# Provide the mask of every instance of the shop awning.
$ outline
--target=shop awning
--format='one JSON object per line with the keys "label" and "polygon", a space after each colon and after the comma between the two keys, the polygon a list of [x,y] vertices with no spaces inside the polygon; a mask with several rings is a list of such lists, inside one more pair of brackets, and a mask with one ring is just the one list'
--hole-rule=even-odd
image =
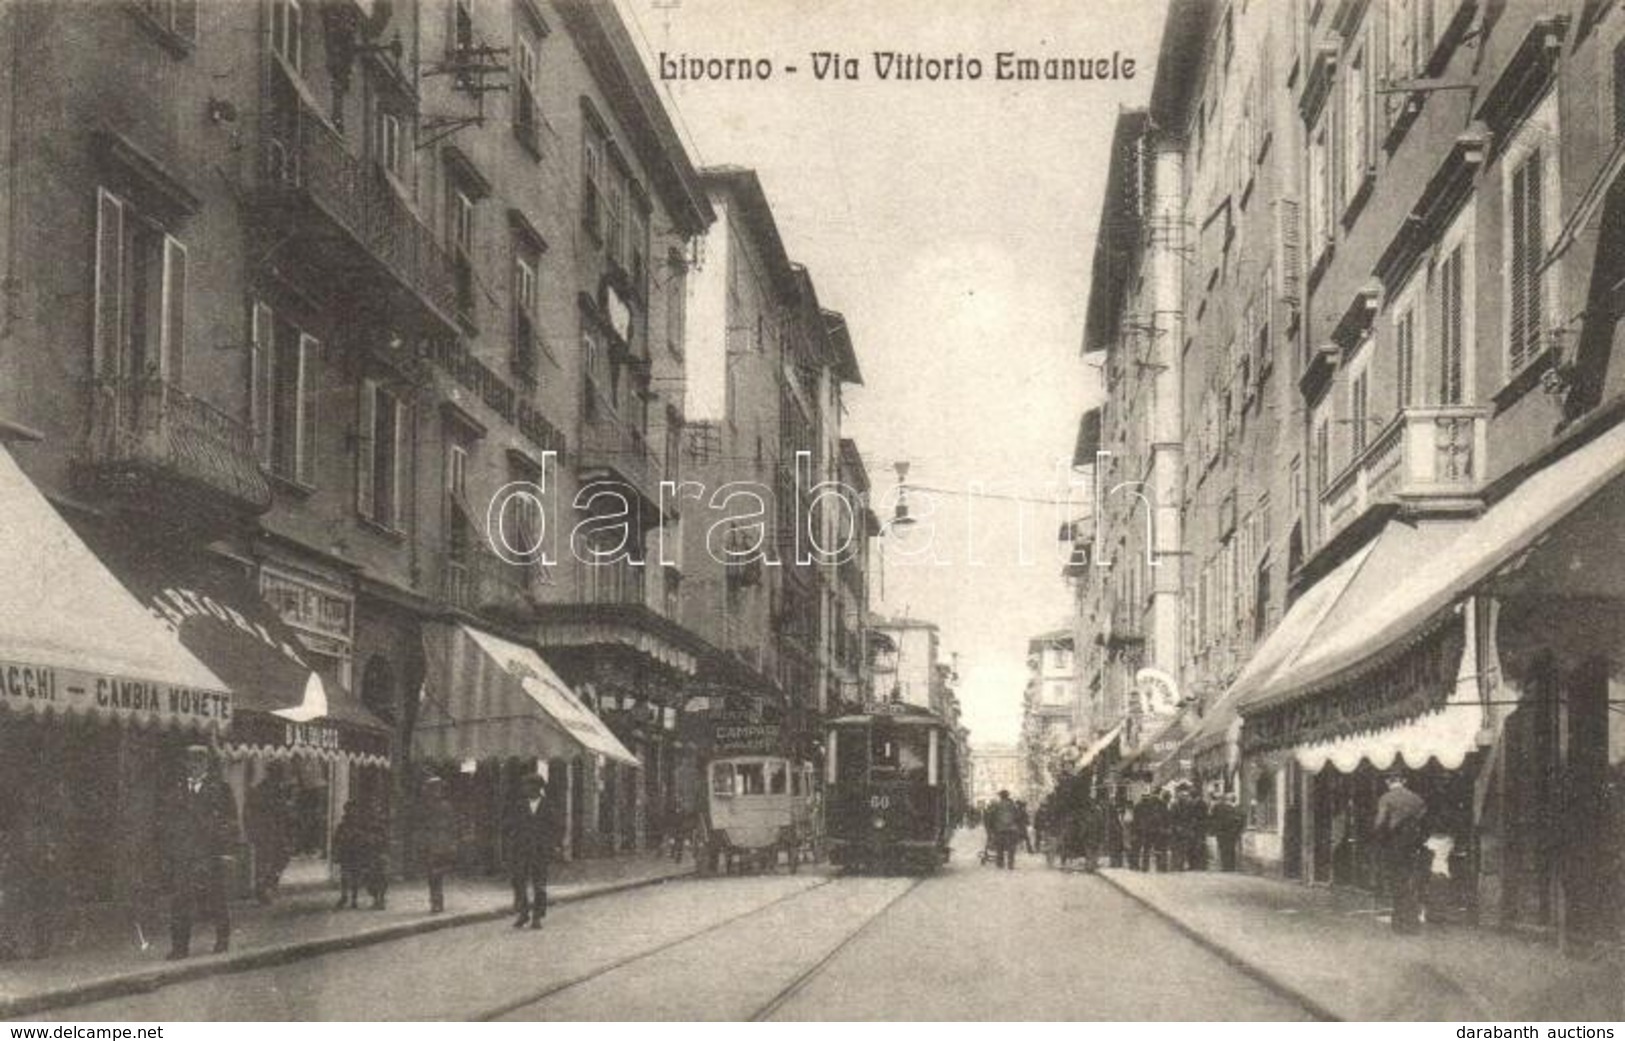
{"label": "shop awning", "polygon": [[1090,768],[1106,749],[1113,746],[1119,741],[1124,727],[1124,723],[1120,722],[1084,750],[1076,765],[1076,769],[1080,771]]}
{"label": "shop awning", "polygon": [[1155,733],[1137,748],[1125,755],[1119,764],[1119,770],[1135,767],[1137,772],[1155,775],[1167,760],[1175,756],[1190,731],[1184,713],[1162,723]]}
{"label": "shop awning", "polygon": [[536,651],[470,626],[434,622],[423,627],[427,669],[414,736],[415,753],[424,758],[465,760],[498,757],[537,758],[573,758],[587,752],[636,767],[641,764],[545,662]]}
{"label": "shop awning", "polygon": [[183,645],[221,677],[233,692],[235,712],[224,748],[227,755],[272,757],[307,756],[381,764],[389,761],[389,727],[356,701],[333,674],[314,668],[298,636],[263,598],[247,566],[202,550],[150,542],[123,535],[100,539],[95,548],[124,586],[173,629]]}
{"label": "shop awning", "polygon": [[6,576],[7,594],[0,598],[0,707],[36,715],[56,714],[101,717],[122,722],[218,733],[230,723],[233,708],[229,685],[187,650],[167,627],[147,613],[60,516],[17,465],[7,449],[0,447],[0,508],[6,517],[0,525],[0,573]]}
{"label": "shop awning", "polygon": [[[1619,494],[1620,477],[1625,474],[1625,424],[1618,425],[1530,476],[1476,520],[1451,525],[1450,538],[1430,552],[1414,556],[1382,582],[1383,595],[1325,626],[1325,633],[1266,694],[1270,704],[1332,686],[1374,660],[1387,657],[1420,632],[1435,627],[1441,616],[1482,584],[1516,565],[1523,554],[1554,532],[1577,511],[1590,515],[1592,504],[1607,502]],[[1423,523],[1418,531],[1435,526]]]}

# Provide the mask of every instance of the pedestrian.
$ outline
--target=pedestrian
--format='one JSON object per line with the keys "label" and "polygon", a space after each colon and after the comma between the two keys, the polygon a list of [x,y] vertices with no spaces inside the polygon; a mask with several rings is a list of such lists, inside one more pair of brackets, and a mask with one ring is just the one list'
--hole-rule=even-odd
{"label": "pedestrian", "polygon": [[371,901],[370,910],[385,910],[387,906],[387,894],[389,875],[389,830],[386,808],[379,803],[363,802],[361,864],[361,882]]}
{"label": "pedestrian", "polygon": [[1105,844],[1110,866],[1114,868],[1123,868],[1125,861],[1125,856],[1129,847],[1128,832],[1131,822],[1131,811],[1120,794],[1111,799],[1104,812]]}
{"label": "pedestrian", "polygon": [[215,920],[215,954],[228,951],[231,929],[227,892],[232,855],[240,836],[235,800],[226,784],[213,768],[211,750],[205,745],[191,745],[184,751],[185,777],[165,811],[162,838],[170,896],[171,961],[189,957],[193,921],[200,914]]}
{"label": "pedestrian", "polygon": [[1156,818],[1157,824],[1153,849],[1156,869],[1163,874],[1170,870],[1173,844],[1171,796],[1164,788],[1156,793],[1156,802],[1159,808],[1159,812]]}
{"label": "pedestrian", "polygon": [[458,850],[458,826],[455,811],[447,794],[445,781],[439,777],[431,777],[425,782],[419,824],[419,834],[429,894],[430,913],[436,914],[444,911],[444,879],[455,864]]}
{"label": "pedestrian", "polygon": [[1012,801],[1008,790],[1001,790],[997,800],[990,807],[986,815],[988,829],[993,838],[998,868],[1014,869],[1017,849],[1021,843],[1023,833],[1018,804]]}
{"label": "pedestrian", "polygon": [[539,929],[546,914],[548,863],[555,837],[550,810],[547,804],[545,782],[540,775],[528,774],[521,781],[520,800],[510,808],[504,831],[507,859],[518,915],[513,927]]}
{"label": "pedestrian", "polygon": [[352,798],[346,802],[341,820],[334,832],[333,844],[334,858],[339,866],[341,893],[334,909],[356,909],[366,867],[366,848],[368,841],[361,805],[358,799]]}
{"label": "pedestrian", "polygon": [[1132,868],[1144,872],[1150,871],[1159,856],[1159,851],[1164,842],[1163,833],[1167,812],[1156,792],[1148,790],[1137,801],[1132,811],[1133,829]]}
{"label": "pedestrian", "polygon": [[1422,797],[1408,789],[1403,771],[1395,770],[1387,775],[1387,791],[1378,799],[1374,829],[1375,836],[1380,848],[1384,873],[1394,901],[1392,929],[1400,933],[1414,933],[1420,929],[1420,895],[1421,881],[1419,864],[1424,853],[1426,804]]}
{"label": "pedestrian", "polygon": [[1015,801],[1019,830],[1020,841],[1027,853],[1032,854],[1034,850],[1031,829],[1031,820],[1026,803],[1022,800]]}
{"label": "pedestrian", "polygon": [[1218,847],[1220,870],[1224,872],[1235,872],[1237,868],[1239,840],[1244,827],[1244,823],[1235,792],[1219,797],[1210,812],[1209,821]]}
{"label": "pedestrian", "polygon": [[271,763],[264,778],[251,789],[245,801],[244,823],[248,840],[254,851],[254,895],[260,904],[269,904],[291,857],[292,845],[292,826],[290,796],[282,777],[282,763]]}

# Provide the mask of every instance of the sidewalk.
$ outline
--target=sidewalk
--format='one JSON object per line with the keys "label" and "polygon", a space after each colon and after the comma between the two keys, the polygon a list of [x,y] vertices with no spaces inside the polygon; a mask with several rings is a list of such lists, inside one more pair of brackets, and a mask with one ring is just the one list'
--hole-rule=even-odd
{"label": "sidewalk", "polygon": [[[272,965],[455,926],[507,917],[512,913],[512,891],[504,879],[447,879],[445,914],[428,915],[426,884],[420,879],[392,882],[386,910],[334,910],[337,889],[321,888],[289,892],[269,906],[234,901],[232,950],[223,956],[210,954],[214,927],[205,921],[194,928],[192,958],[169,962],[167,922],[162,916],[148,929],[148,949],[138,949],[133,934],[80,941],[74,948],[43,959],[0,962],[0,1020],[35,1016],[50,1009],[152,990],[177,982]],[[651,855],[583,860],[551,866],[549,904],[567,903],[693,874],[694,860],[675,863],[665,856]]]}
{"label": "sidewalk", "polygon": [[1454,1021],[1614,1021],[1625,1017],[1625,998],[1620,964],[1564,957],[1556,948],[1486,928],[1427,926],[1417,935],[1396,935],[1367,895],[1242,874],[1207,872],[1153,874],[1109,868],[1101,877],[1248,973],[1297,998],[1324,1017],[1343,1020]]}

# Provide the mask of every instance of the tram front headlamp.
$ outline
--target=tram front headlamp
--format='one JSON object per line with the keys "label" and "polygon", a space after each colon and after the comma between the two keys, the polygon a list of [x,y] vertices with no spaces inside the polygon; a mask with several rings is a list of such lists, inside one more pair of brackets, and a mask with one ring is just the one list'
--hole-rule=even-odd
{"label": "tram front headlamp", "polygon": [[886,825],[885,820],[881,817],[876,816],[872,822],[872,826],[876,829],[883,829]]}

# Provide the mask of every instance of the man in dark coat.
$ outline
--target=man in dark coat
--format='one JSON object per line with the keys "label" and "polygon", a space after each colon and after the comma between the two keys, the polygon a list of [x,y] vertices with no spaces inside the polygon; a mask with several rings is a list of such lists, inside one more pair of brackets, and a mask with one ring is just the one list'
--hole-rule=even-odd
{"label": "man in dark coat", "polygon": [[1166,871],[1166,862],[1161,853],[1166,841],[1165,835],[1167,815],[1167,809],[1155,791],[1146,791],[1135,804],[1133,812],[1133,834],[1132,865],[1136,870],[1151,871],[1154,859]]}
{"label": "man in dark coat", "polygon": [[162,838],[171,896],[171,960],[188,957],[193,920],[200,913],[212,917],[216,925],[215,953],[228,951],[231,928],[227,895],[229,863],[239,835],[236,805],[228,787],[211,768],[211,756],[208,747],[194,744],[185,753],[186,777],[166,807]]}
{"label": "man in dark coat", "polygon": [[1221,871],[1232,872],[1237,870],[1239,840],[1244,827],[1242,815],[1234,794],[1217,798],[1209,814],[1209,826],[1216,839]]}
{"label": "man in dark coat", "polygon": [[1384,871],[1394,899],[1392,926],[1395,932],[1408,933],[1419,930],[1421,876],[1420,869],[1425,833],[1426,803],[1421,797],[1407,788],[1404,773],[1396,771],[1387,776],[1388,791],[1378,800],[1374,830],[1376,839],[1380,846]]}
{"label": "man in dark coat", "polygon": [[548,863],[555,837],[543,779],[538,775],[530,774],[521,781],[521,798],[510,810],[504,829],[507,858],[518,915],[513,927],[539,929],[546,912],[547,896],[546,892]]}
{"label": "man in dark coat", "polygon": [[444,878],[455,864],[458,848],[458,827],[455,811],[447,795],[445,781],[437,776],[426,780],[423,791],[423,801],[419,823],[421,844],[428,887],[431,913],[444,912]]}
{"label": "man in dark coat", "polygon": [[291,856],[292,842],[291,796],[282,778],[281,763],[272,763],[268,769],[267,776],[250,790],[245,803],[244,824],[248,839],[254,850],[254,888],[256,899],[261,903],[269,903]]}
{"label": "man in dark coat", "polygon": [[1023,829],[1017,804],[1011,800],[1008,790],[1000,790],[998,799],[986,811],[986,824],[988,832],[993,838],[998,868],[1014,869],[1016,852],[1022,841]]}

